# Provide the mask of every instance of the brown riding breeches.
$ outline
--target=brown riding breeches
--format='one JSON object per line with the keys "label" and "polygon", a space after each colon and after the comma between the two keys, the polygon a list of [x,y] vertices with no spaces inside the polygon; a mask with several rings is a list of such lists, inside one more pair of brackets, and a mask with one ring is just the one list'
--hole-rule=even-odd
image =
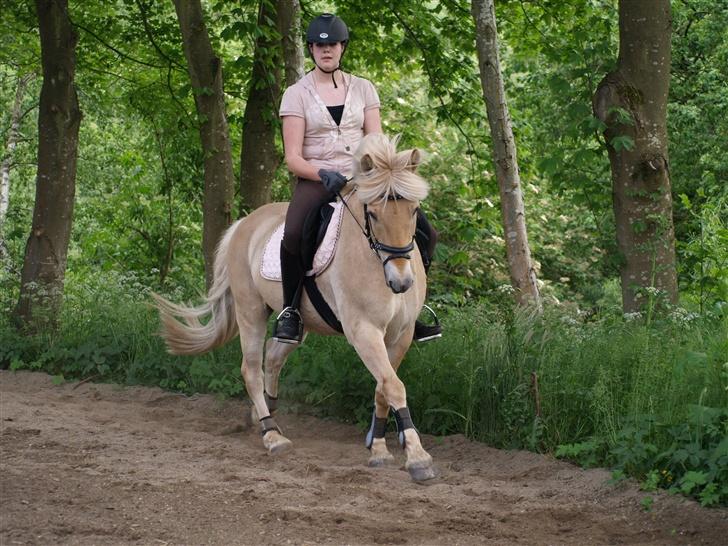
{"label": "brown riding breeches", "polygon": [[[330,199],[331,195],[324,187],[320,181],[315,181],[299,178],[293,193],[286,217],[282,245],[290,254],[300,255],[301,241],[304,223],[309,212]],[[437,233],[422,212],[418,210],[417,225],[417,242],[423,252],[423,258],[427,267],[432,258],[437,240]]]}
{"label": "brown riding breeches", "polygon": [[299,178],[293,193],[286,216],[282,245],[290,253],[296,255],[300,254],[301,241],[304,223],[309,212],[330,199],[331,195],[324,187],[320,181],[315,181]]}

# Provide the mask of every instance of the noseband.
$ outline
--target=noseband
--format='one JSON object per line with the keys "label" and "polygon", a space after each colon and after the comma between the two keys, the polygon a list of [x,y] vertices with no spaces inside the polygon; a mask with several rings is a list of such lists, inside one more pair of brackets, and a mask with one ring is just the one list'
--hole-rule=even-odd
{"label": "noseband", "polygon": [[[371,226],[370,215],[367,204],[363,204],[364,210],[365,225],[363,228],[341,195],[337,191],[337,195],[352,216],[355,221],[368,241],[371,248],[382,263],[383,267],[392,259],[411,259],[410,253],[414,248],[414,234],[408,245],[399,247],[385,244],[380,242],[374,234]],[[391,194],[387,196],[387,201],[396,201],[404,198],[397,194]],[[385,252],[389,254],[385,259],[379,252]]]}
{"label": "noseband", "polygon": [[[364,235],[368,239],[370,246],[382,263],[383,267],[391,260],[399,258],[411,260],[409,253],[414,249],[414,235],[408,245],[400,247],[391,246],[380,242],[375,236],[371,227],[370,216],[367,205],[364,203],[365,227]],[[387,200],[396,200],[401,199],[401,196],[395,194],[387,197]],[[389,253],[389,256],[383,259],[379,251]]]}

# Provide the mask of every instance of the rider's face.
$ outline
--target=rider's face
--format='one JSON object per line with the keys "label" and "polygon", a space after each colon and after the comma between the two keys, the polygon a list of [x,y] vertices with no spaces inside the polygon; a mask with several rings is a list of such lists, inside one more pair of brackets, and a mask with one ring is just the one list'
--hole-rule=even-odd
{"label": "rider's face", "polygon": [[309,47],[316,63],[316,65],[328,71],[333,70],[338,67],[343,51],[343,46],[341,42],[331,44],[315,43]]}

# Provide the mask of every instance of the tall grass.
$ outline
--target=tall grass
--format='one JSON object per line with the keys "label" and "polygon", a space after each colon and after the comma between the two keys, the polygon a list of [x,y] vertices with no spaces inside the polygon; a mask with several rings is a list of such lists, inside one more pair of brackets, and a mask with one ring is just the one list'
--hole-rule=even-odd
{"label": "tall grass", "polygon": [[[420,431],[439,435],[459,433],[497,447],[553,452],[587,464],[611,465],[655,485],[677,487],[709,504],[728,502],[728,319],[720,316],[701,317],[676,309],[647,325],[642,319],[626,319],[614,311],[586,317],[569,306],[547,306],[542,315],[514,309],[509,305],[481,305],[447,315],[445,336],[439,341],[412,347],[398,372],[408,389],[408,401]],[[243,396],[244,389],[239,370],[241,355],[237,342],[201,357],[174,357],[167,354],[159,337],[156,312],[149,304],[149,291],[132,277],[109,274],[84,283],[69,282],[59,332],[30,338],[19,336],[7,321],[13,297],[0,300],[0,367],[43,370],[64,379],[94,379],[133,384],[148,384],[185,392],[215,392],[227,396]],[[374,382],[346,340],[312,336],[291,357],[282,375],[281,399],[304,404],[320,414],[367,425],[373,404]],[[186,299],[182,293],[169,294],[175,300]]]}

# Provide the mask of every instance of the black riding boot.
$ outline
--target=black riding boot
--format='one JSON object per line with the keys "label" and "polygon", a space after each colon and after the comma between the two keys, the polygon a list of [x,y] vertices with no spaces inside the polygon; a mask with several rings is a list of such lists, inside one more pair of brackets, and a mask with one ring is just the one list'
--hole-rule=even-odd
{"label": "black riding boot", "polygon": [[[431,258],[430,254],[434,249],[436,234],[423,213],[420,210],[417,217],[417,227],[415,237],[422,259],[426,275],[428,274],[431,264]],[[423,342],[442,337],[442,328],[435,313],[429,306],[425,305],[424,308],[428,310],[432,315],[434,319],[434,324],[426,324],[418,320],[416,321],[414,333],[413,337],[414,341]]]}
{"label": "black riding boot", "polygon": [[301,296],[302,284],[304,271],[299,256],[288,251],[281,245],[280,254],[283,291],[284,299],[284,308],[278,316],[274,331],[273,338],[280,342],[294,344],[300,343],[302,339],[303,327],[302,319],[298,310]]}

